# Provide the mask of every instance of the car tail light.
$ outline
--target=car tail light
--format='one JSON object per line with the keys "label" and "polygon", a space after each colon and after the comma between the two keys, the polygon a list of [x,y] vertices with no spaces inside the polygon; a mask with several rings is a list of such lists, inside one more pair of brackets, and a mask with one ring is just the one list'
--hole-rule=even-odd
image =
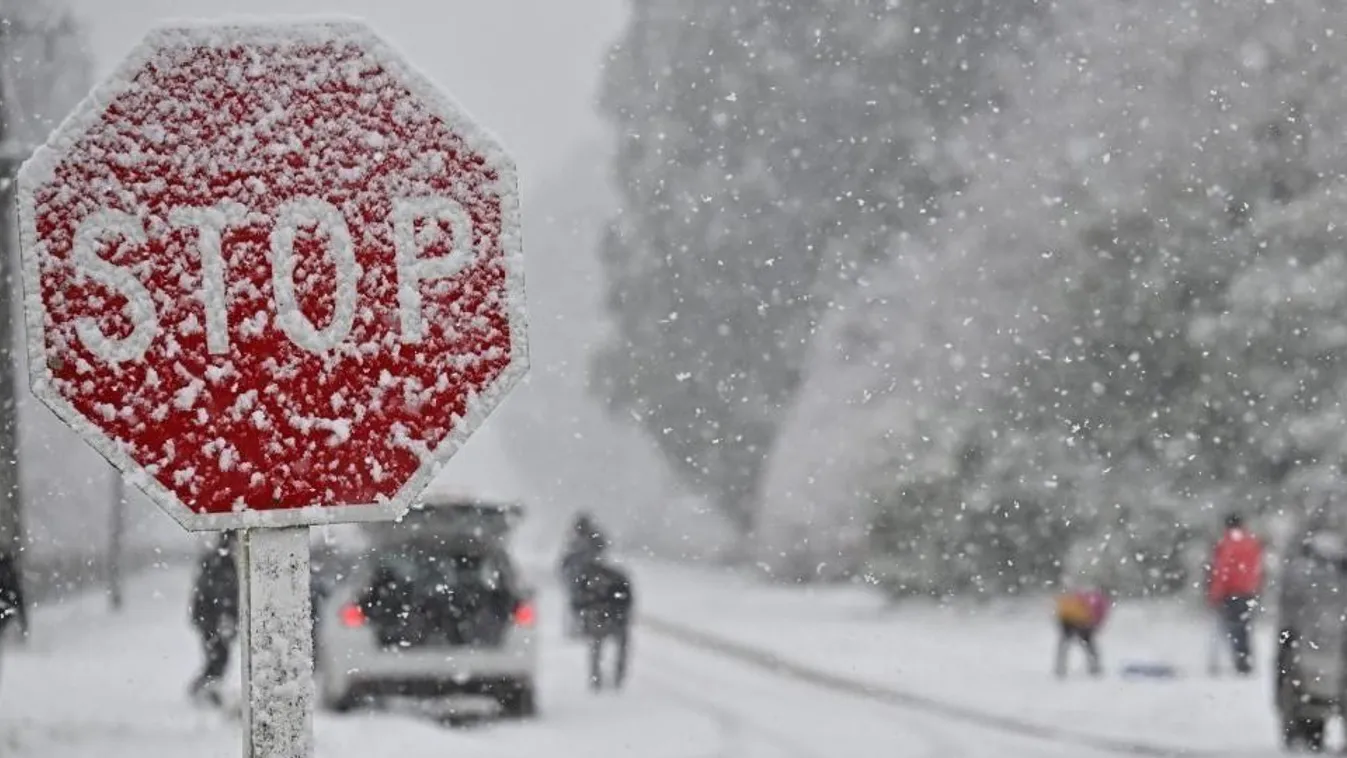
{"label": "car tail light", "polygon": [[343,606],[340,612],[340,617],[343,624],[348,627],[359,627],[364,625],[367,619],[363,610],[358,604],[353,603]]}
{"label": "car tail light", "polygon": [[513,616],[514,623],[518,626],[525,627],[532,627],[536,621],[536,610],[532,603],[524,602],[516,606]]}

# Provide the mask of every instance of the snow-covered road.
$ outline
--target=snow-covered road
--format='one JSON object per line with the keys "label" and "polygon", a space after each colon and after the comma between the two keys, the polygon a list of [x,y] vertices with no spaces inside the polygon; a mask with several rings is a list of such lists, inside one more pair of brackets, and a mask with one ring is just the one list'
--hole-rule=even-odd
{"label": "snow-covered road", "polygon": [[[198,663],[196,641],[185,618],[189,574],[177,568],[140,577],[129,590],[125,614],[112,617],[96,597],[37,613],[35,640],[28,649],[9,650],[0,665],[0,755],[45,758],[98,755],[107,758],[231,757],[240,754],[238,727],[217,714],[188,705],[185,688]],[[543,673],[543,717],[532,724],[491,724],[456,730],[415,715],[364,713],[340,717],[320,713],[316,726],[318,756],[337,758],[396,755],[405,758],[440,756],[537,756],[544,747],[549,755],[637,755],[674,758],[715,755],[722,742],[719,724],[696,711],[680,707],[637,674],[631,690],[620,696],[593,697],[584,688],[581,650],[558,639],[548,639]]]}
{"label": "snow-covered road", "polygon": [[[779,674],[645,630],[636,637],[631,687],[619,694],[591,695],[584,686],[582,649],[560,637],[553,593],[545,599],[541,718],[532,723],[490,723],[455,729],[415,715],[365,713],[341,717],[320,714],[316,727],[319,758],[428,757],[640,756],[646,758],[826,758],[865,749],[896,756],[970,758],[1089,758],[1100,755],[1076,745],[1018,736],[826,689],[786,674]],[[189,576],[179,568],[147,574],[132,584],[125,613],[110,616],[99,598],[86,598],[38,611],[34,641],[26,648],[7,651],[0,665],[0,755],[22,758],[69,758],[92,755],[108,758],[162,758],[236,756],[240,748],[236,724],[187,704],[184,688],[197,662],[195,641],[184,617]]]}
{"label": "snow-covered road", "polygon": [[[918,601],[891,608],[874,592],[857,588],[768,585],[719,569],[697,569],[645,561],[639,563],[645,630],[722,653],[768,671],[838,693],[856,693],[899,712],[926,714],[942,722],[962,723],[1010,736],[1027,736],[1119,755],[1184,756],[1257,756],[1278,754],[1277,724],[1271,696],[1272,625],[1264,622],[1257,633],[1258,677],[1207,677],[1205,668],[1213,631],[1211,618],[1175,602],[1129,603],[1117,609],[1100,639],[1109,676],[1096,681],[1082,675],[1083,661],[1075,658],[1076,674],[1064,683],[1050,675],[1055,638],[1050,599],[1022,600],[994,605],[939,608]],[[1129,678],[1120,674],[1129,663],[1164,663],[1178,670],[1170,679]]]}

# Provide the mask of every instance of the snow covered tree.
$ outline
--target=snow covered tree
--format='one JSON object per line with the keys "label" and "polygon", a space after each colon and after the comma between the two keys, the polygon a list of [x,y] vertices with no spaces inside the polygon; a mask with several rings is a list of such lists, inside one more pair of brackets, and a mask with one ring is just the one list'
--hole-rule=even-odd
{"label": "snow covered tree", "polygon": [[[1003,164],[1018,162],[1030,170],[1010,180],[1043,200],[1037,213],[1017,213],[1019,223],[1055,230],[1036,246],[1058,263],[1030,294],[1043,316],[1027,337],[1043,359],[1024,362],[1018,411],[1047,429],[1065,429],[1100,461],[1104,474],[1081,491],[1104,531],[1126,532],[1126,553],[1167,567],[1146,582],[1157,590],[1176,586],[1174,556],[1186,538],[1211,521],[1210,508],[1260,511],[1279,504],[1274,470],[1285,463],[1254,449],[1268,374],[1257,363],[1284,361],[1283,348],[1249,342],[1258,333],[1238,330],[1218,351],[1195,339],[1199,326],[1225,314],[1258,259],[1299,255],[1307,234],[1325,240],[1302,208],[1292,235],[1283,220],[1270,241],[1258,227],[1342,175],[1344,154],[1335,137],[1347,116],[1339,87],[1347,68],[1328,41],[1347,21],[1341,5],[1310,0],[1244,6],[1218,0],[1196,0],[1178,5],[1122,2],[1059,7],[1053,43],[1040,48],[1028,86],[1010,92],[1023,114],[1022,129],[1006,128],[997,146]],[[1297,391],[1321,400],[1323,394],[1296,375]]]}
{"label": "snow covered tree", "polygon": [[939,134],[990,100],[981,84],[987,52],[1035,6],[1032,2],[855,0],[830,3],[644,0],[633,5],[632,21],[607,66],[603,105],[621,140],[615,167],[623,207],[604,244],[617,335],[595,359],[596,385],[617,411],[636,417],[687,483],[715,500],[736,527],[745,535],[754,529],[761,474],[784,410],[794,397],[816,323],[831,301],[871,265],[888,257],[896,234],[928,224],[941,189],[958,179],[940,166]]}
{"label": "snow covered tree", "polygon": [[556,173],[543,179],[525,206],[525,237],[530,240],[527,280],[545,284],[530,290],[531,368],[529,374],[491,421],[503,434],[507,450],[541,501],[538,513],[553,537],[561,537],[576,509],[588,510],[621,539],[652,520],[648,505],[661,499],[668,479],[663,463],[630,418],[610,416],[588,389],[587,357],[598,346],[608,328],[602,301],[604,291],[597,244],[616,203],[605,177],[609,145],[598,141],[580,147]]}
{"label": "snow covered tree", "polygon": [[[1181,556],[1217,508],[1265,509],[1283,503],[1296,471],[1321,485],[1342,470],[1335,434],[1338,375],[1330,358],[1339,300],[1332,284],[1308,285],[1332,273],[1338,244],[1332,215],[1344,166],[1336,139],[1345,119],[1341,61],[1331,41],[1347,20],[1347,9],[1321,0],[1296,0],[1253,6],[1213,0],[1170,3],[1119,1],[1053,5],[1044,34],[1000,66],[999,107],[952,133],[944,145],[969,183],[941,202],[942,219],[924,232],[935,268],[916,289],[910,275],[887,277],[867,298],[888,303],[886,317],[861,307],[834,311],[834,334],[904,323],[900,341],[863,344],[842,359],[825,348],[815,354],[801,396],[828,396],[842,372],[856,374],[833,401],[803,400],[817,424],[778,441],[772,493],[822,479],[842,459],[853,469],[827,501],[850,508],[852,522],[873,507],[865,562],[898,591],[1012,591],[1019,583],[1039,584],[1080,545],[1107,556],[1119,584],[1131,590],[1173,590],[1188,581]],[[850,442],[847,449],[800,457],[811,434]]]}
{"label": "snow covered tree", "polygon": [[1249,497],[1268,507],[1298,514],[1306,504],[1338,491],[1347,466],[1344,432],[1347,428],[1347,366],[1341,357],[1347,336],[1347,233],[1340,214],[1347,210],[1347,187],[1338,168],[1313,190],[1282,205],[1270,203],[1252,216],[1251,229],[1255,253],[1248,264],[1238,272],[1222,299],[1222,311],[1194,321],[1191,331],[1195,344],[1205,349],[1211,363],[1206,375],[1219,392],[1223,412],[1232,419],[1232,440],[1223,447],[1230,452],[1222,473],[1244,483]]}
{"label": "snow covered tree", "polygon": [[1062,517],[1072,489],[1049,473],[1079,465],[1080,451],[1007,423],[997,402],[1008,390],[1000,381],[1016,357],[985,324],[1008,321],[1015,308],[1012,299],[977,284],[986,269],[951,248],[938,253],[907,239],[893,262],[865,277],[853,296],[835,308],[820,330],[807,379],[775,449],[765,485],[763,524],[759,527],[758,560],[774,574],[796,580],[871,575],[894,593],[940,595],[957,591],[1002,593],[1052,577],[1073,525]]}

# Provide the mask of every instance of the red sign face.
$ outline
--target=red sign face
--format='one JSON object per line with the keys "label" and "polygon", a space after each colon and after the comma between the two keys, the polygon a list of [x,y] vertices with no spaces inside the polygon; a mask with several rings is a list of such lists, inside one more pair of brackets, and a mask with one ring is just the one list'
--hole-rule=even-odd
{"label": "red sign face", "polygon": [[155,31],[22,168],[18,182],[32,384],[39,397],[188,529],[262,527],[387,518],[400,514],[527,368],[519,207],[515,167],[496,142],[363,25],[343,23],[178,28]]}

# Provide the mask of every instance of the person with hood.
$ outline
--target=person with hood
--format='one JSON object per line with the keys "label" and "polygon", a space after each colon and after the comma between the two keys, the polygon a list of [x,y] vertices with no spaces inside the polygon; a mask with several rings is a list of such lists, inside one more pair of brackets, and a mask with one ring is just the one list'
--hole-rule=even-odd
{"label": "person with hood", "polygon": [[562,559],[562,574],[573,573],[572,568],[586,565],[604,554],[609,546],[608,539],[591,515],[586,512],[581,512],[576,516]]}
{"label": "person with hood", "polygon": [[[608,539],[590,514],[582,511],[577,515],[561,559],[559,571],[562,582],[571,598],[570,604],[573,610],[576,604],[577,584],[580,570],[605,556],[609,544]],[[579,616],[574,611],[567,620],[568,632],[571,637],[582,636]]]}
{"label": "person with hood", "polygon": [[1241,675],[1251,674],[1253,669],[1251,641],[1252,621],[1263,583],[1263,545],[1257,536],[1245,527],[1242,517],[1233,512],[1227,517],[1223,534],[1215,546],[1210,564],[1207,592],[1208,603],[1219,615],[1225,635],[1231,646],[1235,670]]}
{"label": "person with hood", "polygon": [[219,705],[221,701],[219,686],[229,663],[230,647],[238,633],[240,608],[238,568],[237,563],[238,541],[236,531],[224,531],[200,560],[191,598],[191,620],[201,639],[204,656],[203,668],[190,687],[192,696]]}
{"label": "person with hood", "polygon": [[1055,674],[1059,679],[1067,676],[1069,651],[1072,644],[1078,642],[1086,653],[1089,673],[1093,676],[1101,676],[1103,671],[1096,636],[1104,624],[1111,605],[1109,594],[1098,586],[1065,591],[1056,598],[1056,619],[1060,630],[1055,661]]}
{"label": "person with hood", "polygon": [[578,567],[572,603],[583,635],[589,642],[590,656],[589,686],[596,691],[604,687],[603,664],[604,652],[608,642],[613,642],[616,648],[616,665],[613,681],[615,687],[622,688],[626,677],[634,596],[631,580],[627,573],[602,558],[596,558]]}
{"label": "person with hood", "polygon": [[1284,550],[1280,583],[1274,693],[1284,745],[1289,749],[1306,748],[1312,752],[1323,752],[1327,723],[1340,712],[1344,663],[1342,651],[1347,647],[1347,631],[1342,620],[1347,617],[1347,524],[1337,503],[1330,502],[1306,515],[1299,536]]}

